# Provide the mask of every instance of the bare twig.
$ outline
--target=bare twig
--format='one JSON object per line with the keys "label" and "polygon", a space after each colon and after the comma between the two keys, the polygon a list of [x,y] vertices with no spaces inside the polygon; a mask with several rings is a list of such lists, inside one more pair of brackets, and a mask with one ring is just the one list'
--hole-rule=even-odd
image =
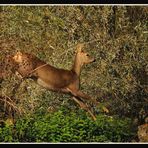
{"label": "bare twig", "polygon": [[[21,113],[20,109],[19,109],[11,98],[5,95],[4,96],[0,96],[0,100],[12,107],[15,111],[19,112],[20,115]],[[4,98],[4,99],[3,100],[3,98]]]}

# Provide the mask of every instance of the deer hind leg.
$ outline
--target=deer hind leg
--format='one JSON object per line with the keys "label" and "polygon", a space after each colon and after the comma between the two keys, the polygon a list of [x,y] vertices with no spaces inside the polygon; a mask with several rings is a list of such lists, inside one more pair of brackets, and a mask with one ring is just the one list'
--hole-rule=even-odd
{"label": "deer hind leg", "polygon": [[80,100],[75,97],[72,97],[75,102],[78,103],[80,107],[89,113],[94,121],[96,121],[96,117],[95,116],[86,104]]}

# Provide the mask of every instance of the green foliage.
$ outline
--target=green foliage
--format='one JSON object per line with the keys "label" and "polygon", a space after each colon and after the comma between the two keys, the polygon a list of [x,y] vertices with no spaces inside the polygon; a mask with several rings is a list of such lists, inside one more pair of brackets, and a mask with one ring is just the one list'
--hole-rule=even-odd
{"label": "green foliage", "polygon": [[[82,122],[89,126],[82,131],[74,123],[80,124],[79,118],[77,122],[66,115],[63,117],[64,121],[61,118],[60,112],[53,114],[55,117],[49,115],[49,120],[55,120],[55,127],[60,124],[58,117],[62,120],[65,126],[65,140],[62,129],[58,129],[62,135],[62,138],[56,137],[56,131],[48,125],[44,125],[45,114],[39,123],[39,116],[34,114],[37,112],[48,111],[53,112],[59,109],[60,106],[76,111],[77,107],[68,95],[57,94],[43,89],[31,80],[24,80],[16,90],[16,86],[21,81],[15,74],[11,74],[13,70],[10,65],[4,66],[8,54],[10,56],[18,50],[34,54],[46,62],[59,68],[70,69],[73,63],[75,47],[77,43],[81,42],[85,43],[85,49],[90,55],[96,59],[96,62],[86,66],[82,69],[81,78],[81,89],[88,94],[100,102],[108,107],[110,111],[110,115],[116,115],[120,117],[128,117],[135,120],[139,124],[143,123],[146,116],[148,108],[147,97],[147,61],[148,57],[147,46],[147,34],[148,6],[0,6],[0,18],[1,22],[0,39],[0,92],[2,92],[0,99],[0,119],[5,119],[7,115],[11,113],[17,116],[35,115],[35,118],[28,119],[29,117],[18,121],[16,130],[12,131],[12,127],[1,128],[1,141],[43,141],[66,141],[67,139],[75,141],[126,141],[126,135],[128,130],[121,130],[125,128],[119,128],[119,124],[123,127],[125,122],[115,119],[111,122],[105,117],[101,117],[105,119],[100,120],[100,116],[95,124],[83,117]],[[10,73],[5,80],[1,81],[1,73],[6,70]],[[53,135],[49,132],[50,138],[46,130],[41,134],[43,138],[39,137],[43,127],[53,130]],[[76,137],[71,137],[75,130],[71,131],[74,128],[78,129]],[[33,128],[38,135],[38,139],[32,132]],[[103,133],[103,130],[99,131],[101,125],[107,134]],[[7,134],[13,136],[7,138]],[[79,134],[79,129],[83,133]],[[35,127],[35,119],[37,123]],[[37,128],[40,124],[41,128]],[[27,131],[28,128],[31,132]],[[105,124],[104,120],[107,120]],[[106,124],[109,124],[106,128]]]}
{"label": "green foliage", "polygon": [[6,127],[0,127],[0,142],[12,142],[14,140],[13,133],[13,126],[7,125],[4,126]]}
{"label": "green foliage", "polygon": [[0,128],[0,141],[3,142],[58,142],[123,142],[131,140],[132,136],[133,136],[133,132],[131,129],[131,121],[128,119],[120,119],[116,117],[111,117],[102,115],[98,115],[97,117],[97,121],[94,122],[85,116],[84,112],[81,112],[81,116],[77,113],[72,112],[68,114],[68,111],[64,110],[59,110],[59,111],[52,114],[37,114],[19,119],[17,121],[13,126],[5,126]]}

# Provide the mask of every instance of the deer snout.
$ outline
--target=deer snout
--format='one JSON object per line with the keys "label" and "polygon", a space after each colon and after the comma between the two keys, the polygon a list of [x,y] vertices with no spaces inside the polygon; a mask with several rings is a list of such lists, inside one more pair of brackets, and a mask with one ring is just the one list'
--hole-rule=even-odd
{"label": "deer snout", "polygon": [[93,58],[92,60],[91,58],[91,63],[95,62],[97,60]]}
{"label": "deer snout", "polygon": [[95,62],[95,59],[94,58],[90,59],[91,60],[87,63],[91,63]]}
{"label": "deer snout", "polygon": [[96,62],[96,59],[93,59],[93,62]]}

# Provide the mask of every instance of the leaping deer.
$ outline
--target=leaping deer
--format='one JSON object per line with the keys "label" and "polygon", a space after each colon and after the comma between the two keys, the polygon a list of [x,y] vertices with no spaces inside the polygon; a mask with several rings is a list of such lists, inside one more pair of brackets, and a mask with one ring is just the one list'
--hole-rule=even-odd
{"label": "leaping deer", "polygon": [[[66,93],[70,93],[73,97],[72,97],[74,101],[78,103],[82,109],[86,110],[91,116],[93,120],[97,120],[94,114],[88,106],[84,103],[87,99],[88,100],[92,102],[96,105],[98,105],[99,101],[98,103],[95,99],[93,99],[88,95],[83,92],[79,89],[80,83],[80,75],[82,66],[85,64],[91,63],[95,61],[95,59],[90,57],[87,53],[82,50],[84,44],[78,44],[76,48],[76,54],[75,58],[74,63],[71,70],[60,69],[52,66],[46,63],[35,56],[31,54],[18,52],[13,56],[13,60],[19,65],[17,70],[19,74],[20,74],[24,77],[29,77],[35,79],[38,84],[47,89],[53,91],[58,91]],[[108,111],[104,106],[103,109],[105,112],[109,112]]]}

